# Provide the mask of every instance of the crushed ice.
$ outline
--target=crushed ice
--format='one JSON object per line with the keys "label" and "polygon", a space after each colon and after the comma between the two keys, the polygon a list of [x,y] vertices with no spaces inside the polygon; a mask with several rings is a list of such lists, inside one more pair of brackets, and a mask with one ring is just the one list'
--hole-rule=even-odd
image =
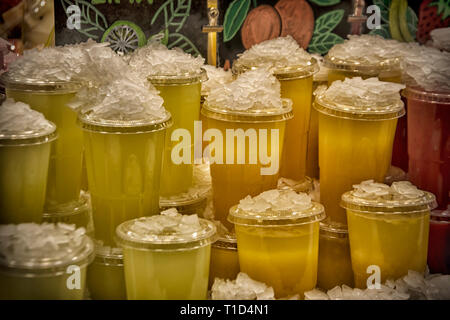
{"label": "crushed ice", "polygon": [[353,186],[354,190],[352,191],[353,196],[369,200],[401,200],[416,199],[421,197],[425,194],[420,190],[409,181],[403,181],[393,182],[391,186],[381,183],[374,182],[373,180],[367,180]]}
{"label": "crushed ice", "polygon": [[204,65],[203,68],[207,71],[208,80],[202,83],[202,95],[207,95],[215,88],[219,87],[232,81],[232,76],[231,71],[225,71],[224,69],[209,65]]}
{"label": "crushed ice", "polygon": [[256,281],[250,278],[247,274],[240,272],[235,280],[226,280],[218,278],[215,278],[211,291],[211,296],[212,300],[275,300],[273,288],[261,282]]}
{"label": "crushed ice", "polygon": [[28,105],[22,102],[17,102],[12,99],[8,98],[0,105],[0,133],[13,133],[28,131],[48,131],[55,127],[45,118],[43,114],[31,109]]}
{"label": "crushed ice", "polygon": [[450,27],[445,27],[447,28],[439,28],[433,29],[430,33],[431,38],[433,47],[443,50],[448,51],[450,51]]}
{"label": "crushed ice", "polygon": [[258,213],[262,213],[266,211],[303,211],[310,208],[312,206],[311,199],[306,193],[298,193],[291,189],[282,190],[275,189],[264,192],[254,197],[248,196],[241,200],[238,205],[238,208],[247,212]]}

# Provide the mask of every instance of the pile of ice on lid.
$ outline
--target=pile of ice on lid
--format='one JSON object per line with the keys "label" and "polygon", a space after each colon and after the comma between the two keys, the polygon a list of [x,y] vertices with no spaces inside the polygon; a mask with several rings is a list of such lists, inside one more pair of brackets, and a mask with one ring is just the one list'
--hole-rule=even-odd
{"label": "pile of ice on lid", "polygon": [[447,28],[437,28],[431,31],[430,34],[432,41],[433,48],[434,47],[442,50],[449,51],[450,51],[450,27],[445,27]]}
{"label": "pile of ice on lid", "polygon": [[328,56],[354,63],[360,63],[372,65],[376,65],[389,59],[400,58],[402,57],[402,52],[407,51],[408,45],[395,40],[387,39],[377,35],[349,35],[347,40],[340,44],[333,46],[328,53]]}
{"label": "pile of ice on lid", "polygon": [[217,107],[231,110],[242,111],[254,109],[280,109],[284,106],[281,98],[280,83],[274,76],[265,69],[259,69],[248,71],[240,75],[236,80],[213,89],[206,98],[206,101],[209,106]]}
{"label": "pile of ice on lid", "polygon": [[286,36],[264,41],[251,47],[243,53],[238,55],[237,65],[241,65],[247,67],[263,67],[268,68],[272,71],[276,71],[276,69],[287,67],[302,66],[307,66],[311,60],[311,55],[298,45],[295,39],[290,36]]}
{"label": "pile of ice on lid", "polygon": [[203,230],[197,215],[185,215],[179,214],[176,208],[172,208],[159,213],[161,214],[142,218],[136,220],[130,225],[129,230],[130,232],[136,234],[142,241],[152,241],[159,240],[161,235],[167,240],[172,235],[174,239],[177,234],[190,234]]}
{"label": "pile of ice on lid", "polygon": [[269,287],[265,284],[251,279],[247,274],[240,272],[235,280],[232,280],[216,278],[211,289],[211,296],[212,300],[275,300],[273,287]]}
{"label": "pile of ice on lid", "polygon": [[409,53],[405,55],[402,62],[403,76],[404,79],[408,85],[417,86],[427,91],[450,92],[450,52],[441,51],[435,48],[420,46],[415,46]]}
{"label": "pile of ice on lid", "polygon": [[320,98],[334,104],[339,104],[349,108],[363,109],[376,111],[377,107],[382,108],[396,104],[400,101],[400,90],[406,87],[402,84],[381,81],[377,78],[369,78],[364,80],[360,77],[355,77],[353,78],[347,78],[343,81],[339,80],[333,82],[330,87],[319,95]]}
{"label": "pile of ice on lid", "polygon": [[305,299],[308,300],[409,300],[437,300],[439,299],[446,300],[450,299],[450,275],[433,274],[424,276],[420,273],[415,271],[409,270],[407,275],[395,281],[391,280],[387,280],[385,284],[381,284],[379,289],[353,289],[345,285],[336,287],[327,291],[326,293],[318,289],[305,292]]}
{"label": "pile of ice on lid", "polygon": [[327,68],[324,64],[324,57],[318,54],[311,54],[311,56],[317,60],[319,67],[319,71],[313,75],[313,81],[320,82],[328,81],[328,78],[329,68]]}
{"label": "pile of ice on lid", "polygon": [[158,42],[151,42],[146,46],[135,50],[128,58],[130,66],[137,72],[141,73],[143,77],[160,76],[176,76],[190,74],[198,74],[203,66],[204,64],[204,59],[200,56],[194,57],[178,48],[169,49],[164,45]]}
{"label": "pile of ice on lid", "polygon": [[12,99],[8,98],[0,105],[0,133],[13,133],[29,131],[47,131],[53,128],[52,124],[45,118],[43,114],[31,109],[28,105],[22,102],[16,102]]}
{"label": "pile of ice on lid", "polygon": [[24,223],[16,225],[11,224],[7,225],[0,225],[0,256],[4,256],[7,261],[24,261],[34,259],[62,259],[75,253],[80,247],[86,237],[84,228],[76,228],[76,226],[62,223],[55,224],[51,223],[35,224],[37,223]]}
{"label": "pile of ice on lid", "polygon": [[254,197],[248,196],[240,201],[237,208],[250,213],[262,213],[268,211],[302,211],[312,207],[311,198],[305,193],[298,193],[290,189],[284,190],[273,189],[264,192]]}
{"label": "pile of ice on lid", "polygon": [[206,70],[207,74],[208,80],[204,82],[202,82],[202,86],[201,91],[202,91],[202,95],[208,95],[214,88],[219,87],[223,85],[232,81],[232,75],[230,71],[225,71],[224,69],[215,67],[210,65],[205,65],[202,67]]}
{"label": "pile of ice on lid", "polygon": [[420,190],[409,181],[405,181],[393,182],[391,186],[381,183],[375,182],[372,180],[367,180],[353,186],[354,190],[352,191],[353,196],[369,200],[401,200],[416,199],[423,196],[424,192]]}

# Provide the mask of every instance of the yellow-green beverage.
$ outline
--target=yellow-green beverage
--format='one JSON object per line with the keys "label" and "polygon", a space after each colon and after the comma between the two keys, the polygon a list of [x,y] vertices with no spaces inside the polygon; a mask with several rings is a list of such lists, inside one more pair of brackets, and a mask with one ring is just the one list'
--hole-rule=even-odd
{"label": "yellow-green beverage", "polygon": [[343,193],[341,205],[347,212],[348,227],[350,244],[352,266],[354,273],[355,286],[359,288],[366,288],[373,272],[377,270],[379,278],[382,284],[389,279],[395,280],[407,275],[410,269],[424,274],[427,264],[427,254],[430,211],[437,206],[435,196],[428,192],[419,190],[408,181],[394,182],[391,187],[370,180],[354,186],[354,190]]}
{"label": "yellow-green beverage", "polygon": [[145,217],[125,222],[117,228],[117,243],[123,248],[125,277],[127,296],[128,300],[203,300],[207,298],[211,245],[216,229],[213,223],[204,219],[198,219],[196,215],[179,215],[175,209],[165,210],[161,215]]}
{"label": "yellow-green beverage", "polygon": [[96,255],[94,261],[89,266],[87,272],[87,285],[91,298],[95,300],[126,300],[126,294],[122,250],[119,248],[103,247],[96,244]]}
{"label": "yellow-green beverage", "polygon": [[159,213],[159,192],[162,157],[166,128],[171,125],[171,117],[167,112],[165,118],[161,119],[150,118],[139,120],[100,120],[90,111],[80,113],[79,122],[83,129],[89,190],[90,190],[96,239],[103,241],[104,245],[114,246],[114,236],[116,227],[123,222],[135,218]]}
{"label": "yellow-green beverage", "polygon": [[[200,111],[201,81],[205,78],[206,74],[203,70],[202,72],[190,74],[183,76],[163,77],[152,76],[149,79],[159,92],[160,96],[164,99],[164,107],[171,113],[173,121],[173,126],[167,131],[166,138],[161,178],[161,195],[166,196],[172,196],[181,193],[186,192],[192,184],[194,151],[194,121],[199,121]],[[188,131],[191,139],[189,163],[183,163],[177,164],[173,162],[172,155],[172,150],[181,141],[171,141],[172,132],[178,129],[184,129]]]}
{"label": "yellow-green beverage", "polygon": [[209,279],[209,283],[208,287],[211,288],[216,278],[222,279],[235,280],[240,270],[237,247],[237,242],[236,237],[234,233],[228,233],[226,234],[221,234],[219,238],[212,244],[211,253],[210,270]]}
{"label": "yellow-green beverage", "polygon": [[92,240],[84,234],[83,228],[75,229],[75,225],[59,224],[40,224],[29,223],[16,225],[1,225],[0,229],[2,246],[0,248],[0,300],[30,300],[81,300],[85,297],[86,267],[93,260],[94,246]]}
{"label": "yellow-green beverage", "polygon": [[57,126],[59,138],[53,145],[51,150],[50,163],[48,171],[48,177],[46,197],[46,205],[60,204],[77,200],[80,194],[83,150],[81,129],[76,125],[77,111],[69,107],[68,104],[74,97],[80,86],[78,83],[59,81],[35,81],[28,79],[16,78],[11,74],[7,73],[1,76],[1,81],[6,90],[7,97],[29,104],[31,108],[42,113],[48,120],[53,122]]}
{"label": "yellow-green beverage", "polygon": [[[48,168],[52,141],[57,138],[55,125],[46,121],[42,116],[42,120],[47,123],[44,127],[40,127],[33,129],[31,127],[24,130],[10,122],[11,129],[4,130],[3,125],[0,125],[0,224],[18,223],[27,222],[41,222],[44,207]],[[21,104],[14,104],[12,100],[7,100],[9,105],[18,109]],[[7,121],[6,116],[2,114],[3,120]],[[6,108],[6,102],[0,108]],[[25,114],[19,114],[18,117],[23,117]],[[36,112],[31,110],[27,107],[30,112]]]}
{"label": "yellow-green beverage", "polygon": [[55,223],[62,222],[60,223],[73,224],[77,227],[82,227],[86,229],[86,234],[92,237],[94,236],[94,228],[93,224],[92,211],[90,201],[90,195],[82,191],[79,200],[63,204],[48,206],[44,209],[43,217],[42,218],[42,222]]}

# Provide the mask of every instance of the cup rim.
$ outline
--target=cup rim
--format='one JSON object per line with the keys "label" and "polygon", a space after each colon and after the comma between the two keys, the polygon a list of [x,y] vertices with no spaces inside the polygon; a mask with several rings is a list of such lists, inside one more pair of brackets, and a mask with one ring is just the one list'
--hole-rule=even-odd
{"label": "cup rim", "polygon": [[24,77],[19,77],[15,76],[10,70],[0,75],[0,86],[6,89],[28,92],[37,93],[51,93],[57,94],[70,93],[75,93],[83,87],[83,83],[79,81],[67,80],[59,80],[37,79],[30,78]]}
{"label": "cup rim", "polygon": [[42,144],[51,142],[57,139],[58,135],[57,126],[53,122],[49,121],[51,127],[45,130],[31,130],[19,132],[4,133],[0,133],[0,146],[28,146]]}

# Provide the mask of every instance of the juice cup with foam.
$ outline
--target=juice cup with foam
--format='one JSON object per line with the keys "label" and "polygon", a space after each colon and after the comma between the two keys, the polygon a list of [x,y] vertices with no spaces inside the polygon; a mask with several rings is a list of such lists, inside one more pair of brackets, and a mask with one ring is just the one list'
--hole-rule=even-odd
{"label": "juice cup with foam", "polygon": [[161,165],[162,161],[166,128],[171,125],[171,118],[169,113],[162,119],[149,117],[138,120],[106,120],[97,118],[92,111],[80,112],[79,120],[84,132],[84,142],[86,153],[86,162],[88,177],[88,183],[91,196],[95,233],[95,238],[104,242],[108,246],[114,246],[114,236],[116,227],[121,223],[134,218],[156,214],[159,212],[159,196]]}
{"label": "juice cup with foam", "polygon": [[346,285],[350,287],[354,286],[354,280],[351,262],[349,240],[347,226],[335,223],[329,223],[325,221],[320,224],[319,249],[318,272],[317,286],[324,290],[329,290],[337,286]]}
{"label": "juice cup with foam", "polygon": [[174,209],[169,209],[158,215],[131,220],[123,223],[117,229],[117,243],[123,248],[125,277],[127,296],[128,300],[205,300],[207,296],[211,247],[217,229],[211,221],[200,219],[195,215],[181,215]]}
{"label": "juice cup with foam", "polygon": [[349,189],[353,184],[365,179],[373,179],[379,182],[383,182],[390,166],[393,142],[396,126],[397,118],[404,115],[404,109],[398,92],[402,86],[397,84],[382,82],[375,78],[363,80],[359,77],[333,83],[326,91],[316,97],[314,107],[319,113],[319,156],[320,178],[320,196],[321,202],[325,207],[327,215],[333,222],[346,223],[345,211],[339,205],[341,195]]}
{"label": "juice cup with foam", "polygon": [[117,248],[106,247],[96,244],[95,258],[89,266],[87,270],[87,285],[91,298],[95,300],[126,300],[126,292],[122,249]]}
{"label": "juice cup with foam", "polygon": [[369,180],[354,186],[354,190],[343,193],[341,205],[347,210],[348,227],[352,265],[356,288],[366,288],[369,278],[373,272],[379,270],[381,284],[389,279],[396,280],[408,274],[408,270],[424,273],[427,265],[427,256],[430,210],[436,206],[434,195],[428,192],[419,190],[408,181],[394,182],[391,187]]}
{"label": "juice cup with foam", "polygon": [[40,81],[18,77],[8,72],[2,75],[0,81],[5,88],[7,97],[29,104],[31,108],[43,114],[47,119],[51,121],[57,126],[59,139],[53,144],[51,151],[46,196],[46,204],[52,205],[64,203],[77,200],[80,194],[82,171],[82,159],[83,155],[82,132],[80,128],[76,125],[77,111],[67,105],[74,97],[76,93],[80,88],[80,84],[78,83],[63,81]]}
{"label": "juice cup with foam", "polygon": [[44,223],[40,225],[32,223],[13,225],[0,225],[0,243],[2,243],[0,255],[0,300],[80,300],[85,297],[86,267],[93,260],[94,246],[92,240],[84,234],[84,228],[76,229],[74,225]]}
{"label": "juice cup with foam", "polygon": [[[51,148],[51,144],[57,137],[55,125],[47,121],[43,116],[22,103],[16,103],[11,100],[6,100],[0,107],[0,223],[4,224],[41,221],[44,207],[47,177]],[[8,114],[15,117],[23,123],[17,123]],[[37,121],[41,121],[40,125]]]}
{"label": "juice cup with foam", "polygon": [[296,180],[300,180],[304,178],[306,173],[306,157],[310,117],[313,80],[313,76],[319,69],[317,60],[313,58],[300,47],[291,36],[266,41],[254,46],[242,54],[233,66],[233,73],[238,74],[251,69],[268,67],[280,82],[282,98],[286,98],[292,100],[293,118],[288,121],[286,125],[286,132],[284,140],[284,146],[280,167],[280,176]]}
{"label": "juice cup with foam", "polygon": [[299,194],[292,190],[269,190],[253,198],[249,196],[242,200],[238,205],[231,208],[229,218],[230,222],[234,223],[237,240],[240,270],[249,275],[252,279],[263,282],[272,287],[277,298],[281,298],[298,294],[302,297],[304,292],[316,287],[319,243],[319,222],[325,217],[323,205],[311,201],[309,196],[303,193]]}

